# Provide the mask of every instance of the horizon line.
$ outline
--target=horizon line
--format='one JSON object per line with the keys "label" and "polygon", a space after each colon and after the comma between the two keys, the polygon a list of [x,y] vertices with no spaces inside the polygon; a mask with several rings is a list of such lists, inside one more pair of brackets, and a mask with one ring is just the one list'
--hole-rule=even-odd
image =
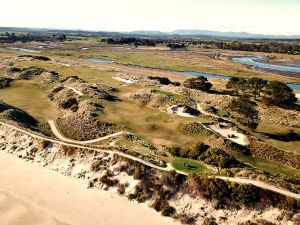
{"label": "horizon line", "polygon": [[12,28],[19,29],[17,28],[26,29],[36,29],[55,30],[59,30],[64,31],[62,30],[75,31],[80,31],[99,32],[118,33],[122,33],[141,32],[159,32],[167,34],[167,33],[171,33],[177,31],[208,31],[212,32],[229,33],[245,33],[253,35],[257,35],[274,36],[300,36],[300,32],[299,34],[275,34],[257,33],[253,33],[246,31],[232,31],[234,30],[226,31],[215,30],[205,29],[197,29],[193,28],[189,29],[187,28],[185,29],[181,28],[169,31],[156,30],[138,29],[128,31],[116,30],[97,30],[93,29],[77,28],[65,28],[49,27],[45,27],[17,26],[1,26],[0,24],[0,28]]}

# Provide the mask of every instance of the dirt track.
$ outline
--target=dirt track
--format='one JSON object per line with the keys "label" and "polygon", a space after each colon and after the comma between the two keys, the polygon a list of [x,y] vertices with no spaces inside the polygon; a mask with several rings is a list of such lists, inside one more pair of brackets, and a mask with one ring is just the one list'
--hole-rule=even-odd
{"label": "dirt track", "polygon": [[[134,160],[151,167],[157,169],[164,171],[168,171],[175,170],[170,164],[165,168],[159,167],[157,166],[140,159],[134,157],[121,152],[115,151],[113,152],[109,150],[102,150],[94,148],[79,145],[68,143],[67,143],[49,138],[44,137],[33,133],[12,125],[0,121],[0,124],[11,128],[14,130],[24,133],[32,137],[39,139],[50,141],[56,143],[79,148],[91,150],[117,154],[124,157]],[[258,187],[269,190],[294,198],[300,199],[300,194],[297,194],[290,191],[281,189],[271,185],[267,184],[266,183],[254,180],[241,178],[228,177],[220,176],[215,176],[220,179],[234,182],[244,184],[251,184]],[[176,171],[182,174],[184,174],[184,173],[180,171]]]}

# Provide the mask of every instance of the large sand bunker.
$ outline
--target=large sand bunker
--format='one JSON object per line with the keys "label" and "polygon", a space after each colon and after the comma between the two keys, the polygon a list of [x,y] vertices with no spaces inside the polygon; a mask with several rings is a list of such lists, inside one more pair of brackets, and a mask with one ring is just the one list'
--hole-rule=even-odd
{"label": "large sand bunker", "polygon": [[211,130],[228,139],[236,143],[244,146],[249,144],[249,140],[248,140],[247,136],[237,131],[235,128],[231,127],[230,127],[226,124],[221,123],[217,123],[213,124],[206,123],[202,125],[208,129]]}
{"label": "large sand bunker", "polygon": [[200,112],[199,111],[188,106],[180,105],[174,105],[170,107],[167,110],[168,113],[173,114],[180,116],[187,117],[198,117],[200,116]]}

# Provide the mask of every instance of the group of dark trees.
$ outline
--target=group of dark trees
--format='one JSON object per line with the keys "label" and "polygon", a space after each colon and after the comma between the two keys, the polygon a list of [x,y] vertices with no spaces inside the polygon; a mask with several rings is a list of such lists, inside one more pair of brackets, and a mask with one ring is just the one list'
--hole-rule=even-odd
{"label": "group of dark trees", "polygon": [[256,104],[247,98],[242,96],[240,96],[236,99],[234,99],[230,102],[229,107],[232,111],[236,112],[240,115],[239,116],[238,120],[242,123],[246,125],[251,129],[254,130],[257,128],[259,121],[259,115],[258,111],[255,106],[256,106]]}
{"label": "group of dark trees", "polygon": [[45,33],[39,34],[41,33],[36,33],[18,34],[5,32],[0,34],[0,43],[6,43],[23,42],[21,43],[36,41],[40,42],[51,41],[65,41],[66,39],[66,35],[62,34],[54,34],[48,33],[50,34]]}
{"label": "group of dark trees", "polygon": [[281,42],[268,42],[258,43],[254,42],[238,41],[214,41],[213,43],[209,44],[207,44],[204,40],[202,44],[204,47],[213,48],[224,49],[240,51],[264,52],[271,53],[273,53],[294,54],[295,55],[300,54],[300,45]]}
{"label": "group of dark trees", "polygon": [[271,53],[275,53],[292,54],[296,55],[300,54],[300,45],[295,41],[277,40],[279,41],[261,40],[208,40],[188,38],[175,39],[171,39],[163,38],[165,39],[155,38],[151,38],[127,37],[115,37],[111,38],[102,39],[102,41],[111,44],[128,44],[150,46],[154,46],[158,44],[164,44],[169,47],[173,50],[186,48],[188,45],[200,46],[204,48],[215,49],[223,49],[241,51],[264,52]]}
{"label": "group of dark trees", "polygon": [[236,99],[234,99],[230,102],[229,107],[231,110],[239,114],[239,121],[251,128],[254,131],[258,125],[259,121],[259,114],[256,108],[256,103],[250,99],[258,100],[268,105],[275,105],[281,107],[288,107],[293,106],[297,99],[294,94],[292,89],[282,82],[276,81],[268,81],[258,78],[252,78],[248,79],[232,77],[227,83],[226,88],[229,89],[232,94],[240,96]]}
{"label": "group of dark trees", "polygon": [[169,78],[165,77],[153,76],[149,76],[147,77],[151,80],[155,80],[159,81],[159,83],[163,85],[167,85],[171,84],[175,86],[179,86],[181,85],[180,83],[175,81],[176,82],[172,82]]}
{"label": "group of dark trees", "polygon": [[197,76],[199,77],[191,78],[189,79],[184,82],[183,85],[184,86],[188,88],[204,91],[209,91],[213,85],[208,81],[206,77],[201,76]]}
{"label": "group of dark trees", "polygon": [[170,48],[172,50],[184,49],[188,46],[186,44],[182,43],[168,43],[166,46]]}
{"label": "group of dark trees", "polygon": [[125,44],[137,46],[156,46],[157,42],[157,41],[150,39],[146,39],[130,37],[122,37],[120,38],[108,38],[100,40],[109,44]]}
{"label": "group of dark trees", "polygon": [[193,159],[198,159],[199,156],[210,147],[200,142],[190,147],[185,147],[183,148],[178,146],[174,146],[169,149],[170,154],[176,157],[188,158]]}
{"label": "group of dark trees", "polygon": [[265,80],[258,78],[252,78],[248,79],[232,77],[225,86],[232,94],[247,97],[252,97],[256,100],[260,100],[269,105],[286,106],[293,105],[297,100],[294,93],[292,89],[284,83],[279,81],[271,81],[269,82]]}
{"label": "group of dark trees", "polygon": [[224,151],[220,149],[211,148],[207,145],[204,144],[200,142],[190,147],[182,147],[176,146],[170,147],[169,151],[172,156],[197,160],[201,160],[210,165],[212,165],[221,168],[229,168],[244,167],[244,165],[235,159],[235,158],[228,154]]}

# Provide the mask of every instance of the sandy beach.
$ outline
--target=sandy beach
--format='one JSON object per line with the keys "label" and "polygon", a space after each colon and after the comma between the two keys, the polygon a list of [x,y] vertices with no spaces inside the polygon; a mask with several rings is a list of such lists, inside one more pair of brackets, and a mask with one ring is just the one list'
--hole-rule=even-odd
{"label": "sandy beach", "polygon": [[25,161],[7,153],[0,152],[0,225],[14,224],[31,225],[64,225],[68,224],[77,225],[137,225],[141,224],[146,225],[165,225],[180,224],[169,218],[164,217],[145,205],[129,201],[125,198],[113,193],[97,189],[87,189],[85,184],[71,177],[64,176],[56,172]]}

